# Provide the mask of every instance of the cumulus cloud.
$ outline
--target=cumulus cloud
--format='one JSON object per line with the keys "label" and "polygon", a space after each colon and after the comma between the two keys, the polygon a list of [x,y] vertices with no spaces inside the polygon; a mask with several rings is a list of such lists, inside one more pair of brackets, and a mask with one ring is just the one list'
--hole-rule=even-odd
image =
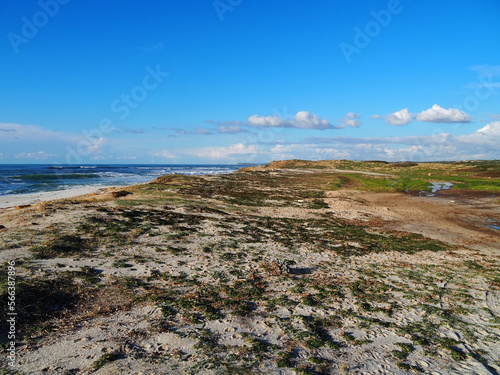
{"label": "cumulus cloud", "polygon": [[352,127],[357,128],[363,123],[360,121],[361,117],[360,115],[353,112],[348,112],[345,117],[341,119],[340,124],[336,127],[339,128]]}
{"label": "cumulus cloud", "polygon": [[[425,161],[448,160],[483,159],[500,159],[500,150],[498,146],[500,142],[500,121],[494,121],[469,134],[457,136],[445,133],[421,136],[387,137],[311,137],[302,141],[303,149],[302,154],[310,154],[309,158],[321,154],[320,150],[329,150],[334,155],[340,155],[344,152],[349,152],[350,158],[363,159],[406,160]],[[293,157],[299,158],[298,151]]]}
{"label": "cumulus cloud", "polygon": [[249,116],[246,122],[242,122],[237,120],[221,122],[206,120],[205,122],[219,126],[219,132],[224,133],[236,133],[246,131],[241,127],[271,128],[290,128],[316,130],[337,129],[343,129],[347,127],[358,127],[362,124],[360,115],[353,112],[347,113],[345,117],[338,121],[338,124],[333,124],[326,118],[320,118],[317,114],[306,111],[299,111],[291,119],[287,116],[282,116],[275,114],[267,116],[260,116],[256,114]]}
{"label": "cumulus cloud", "polygon": [[282,119],[275,115],[269,116],[263,116],[253,115],[248,118],[248,125],[252,126],[269,127],[292,127],[289,121],[286,121]]}
{"label": "cumulus cloud", "polygon": [[292,120],[283,119],[274,114],[271,116],[263,116],[253,115],[248,118],[248,126],[261,127],[278,127],[289,128],[312,129],[317,129],[322,130],[332,128],[334,126],[325,119],[320,119],[316,114],[312,114],[307,111],[299,111]]}
{"label": "cumulus cloud", "polygon": [[[336,126],[329,122],[326,118],[322,119],[315,114],[307,111],[300,111],[290,120],[281,118],[274,114],[271,116],[263,116],[253,115],[248,118],[247,126],[260,127],[280,127],[287,128],[310,129],[318,130],[333,129],[337,129],[345,127],[347,124]],[[351,113],[346,116],[346,121],[355,124],[357,120],[357,115]]]}
{"label": "cumulus cloud", "polygon": [[466,123],[471,122],[472,118],[466,112],[453,108],[445,109],[436,104],[429,109],[413,115],[407,108],[401,110],[384,116],[376,115],[370,117],[374,119],[385,119],[386,123],[392,125],[406,125],[411,122],[414,118],[421,122],[444,123]]}
{"label": "cumulus cloud", "polygon": [[317,129],[321,130],[335,128],[327,119],[320,119],[316,114],[312,114],[307,111],[301,111],[296,114],[295,119],[290,122],[294,125],[293,127],[305,129]]}
{"label": "cumulus cloud", "polygon": [[407,108],[398,111],[390,114],[386,116],[383,116],[375,115],[370,118],[377,119],[385,119],[386,123],[392,125],[405,125],[412,121],[413,117],[412,115]]}
{"label": "cumulus cloud", "polygon": [[228,146],[214,147],[203,147],[178,150],[177,157],[193,156],[202,160],[212,160],[216,162],[238,162],[279,160],[296,158],[312,160],[327,159],[383,160],[394,161],[412,160],[417,162],[443,160],[490,159],[500,158],[500,121],[494,121],[467,135],[455,136],[448,133],[395,137],[310,137],[302,141],[290,142],[283,140],[253,144],[236,143]]}
{"label": "cumulus cloud", "polygon": [[476,133],[485,136],[489,136],[500,137],[500,121],[495,121],[485,126],[477,131]]}
{"label": "cumulus cloud", "polygon": [[471,116],[460,110],[452,108],[448,109],[445,109],[436,104],[431,108],[420,113],[416,115],[416,119],[423,122],[442,123],[466,123],[471,122]]}
{"label": "cumulus cloud", "polygon": [[457,141],[462,143],[483,146],[487,146],[494,147],[496,152],[496,149],[500,143],[500,121],[495,121],[479,129],[474,133],[467,135],[456,136]]}
{"label": "cumulus cloud", "polygon": [[407,108],[401,110],[394,113],[390,114],[386,117],[386,121],[388,124],[395,125],[405,125],[412,121],[412,115]]}

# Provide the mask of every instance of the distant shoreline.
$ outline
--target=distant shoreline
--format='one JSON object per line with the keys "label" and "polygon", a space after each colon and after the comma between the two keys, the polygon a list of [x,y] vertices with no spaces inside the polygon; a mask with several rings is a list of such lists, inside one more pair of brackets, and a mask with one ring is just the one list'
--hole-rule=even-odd
{"label": "distant shoreline", "polygon": [[46,164],[38,165],[0,165],[0,197],[43,193],[83,187],[118,186],[129,186],[149,182],[163,175],[174,174],[196,175],[226,173],[234,172],[242,167],[234,165],[227,166],[215,165],[186,165],[182,166],[174,165],[159,165],[155,166],[149,165],[90,165],[73,167],[63,166],[58,167]]}
{"label": "distant shoreline", "polygon": [[39,192],[35,193],[19,194],[0,196],[0,209],[6,209],[24,205],[33,205],[48,201],[72,198],[85,195],[96,193],[102,190],[106,190],[114,186],[85,186],[87,187],[82,187],[51,191],[47,192]]}

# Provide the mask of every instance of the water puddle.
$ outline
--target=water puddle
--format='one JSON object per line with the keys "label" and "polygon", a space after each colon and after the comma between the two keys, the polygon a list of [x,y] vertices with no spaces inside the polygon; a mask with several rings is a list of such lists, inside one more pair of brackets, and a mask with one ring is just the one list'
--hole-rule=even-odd
{"label": "water puddle", "polygon": [[446,190],[450,189],[453,185],[452,183],[446,182],[433,182],[429,187],[431,188],[431,192],[429,193],[426,192],[426,196],[434,196],[436,192],[442,190]]}
{"label": "water puddle", "polygon": [[500,226],[494,225],[490,225],[488,226],[494,229],[500,230]]}

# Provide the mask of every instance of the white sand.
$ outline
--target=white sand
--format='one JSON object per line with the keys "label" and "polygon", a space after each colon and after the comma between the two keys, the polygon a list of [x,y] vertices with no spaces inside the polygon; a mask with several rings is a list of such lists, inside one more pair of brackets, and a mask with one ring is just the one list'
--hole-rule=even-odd
{"label": "white sand", "polygon": [[108,189],[110,186],[89,186],[85,187],[76,188],[47,192],[43,192],[35,193],[12,195],[0,196],[0,209],[10,208],[22,205],[31,205],[46,201],[70,198],[95,193],[99,191]]}

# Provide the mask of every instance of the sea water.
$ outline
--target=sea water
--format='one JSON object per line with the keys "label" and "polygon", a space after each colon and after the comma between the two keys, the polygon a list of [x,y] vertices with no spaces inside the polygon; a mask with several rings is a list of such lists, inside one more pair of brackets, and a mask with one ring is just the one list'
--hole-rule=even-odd
{"label": "sea water", "polygon": [[63,190],[80,187],[93,186],[122,186],[148,182],[160,176],[170,174],[197,175],[232,173],[243,166],[239,165],[198,165],[194,164],[184,165],[141,165],[137,164],[117,165],[63,165],[41,164],[0,164],[0,196]]}

